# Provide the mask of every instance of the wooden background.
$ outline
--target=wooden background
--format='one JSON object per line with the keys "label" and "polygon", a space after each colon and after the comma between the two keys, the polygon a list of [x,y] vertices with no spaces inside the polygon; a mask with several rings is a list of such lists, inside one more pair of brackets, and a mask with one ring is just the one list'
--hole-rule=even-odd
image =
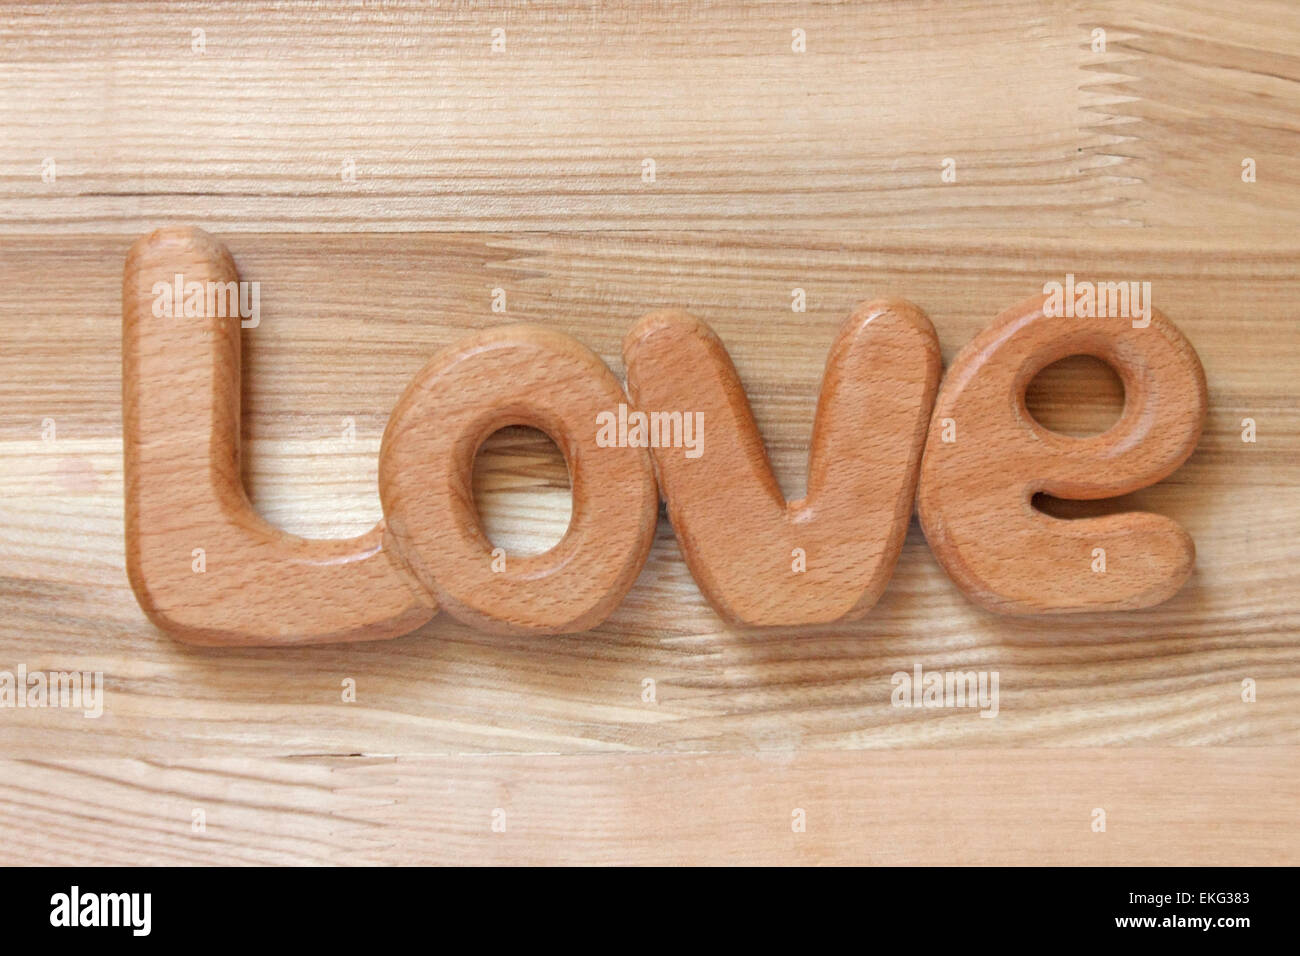
{"label": "wooden background", "polygon": [[[1300,863],[1300,650],[1298,646],[1300,274],[1300,9],[1292,3],[1013,3],[496,5],[388,4],[21,4],[0,10],[0,670],[103,670],[107,687],[101,719],[61,710],[0,709],[0,842],[45,847],[62,862],[895,862]],[[1154,301],[1196,345],[1210,381],[1210,417],[1198,452],[1166,482],[1111,503],[1045,502],[1059,515],[1144,507],[1178,518],[1197,540],[1197,571],[1179,596],[1152,611],[1055,619],[1003,619],[968,604],[933,559],[914,521],[889,590],[861,623],[752,632],[726,627],[701,600],[665,520],[638,585],[602,628],[568,637],[506,638],[475,633],[444,616],[394,642],[287,650],[185,648],[150,627],[133,600],[123,569],[119,287],[124,253],[135,237],[166,222],[199,224],[227,241],[245,279],[261,283],[262,325],[244,333],[246,481],[255,504],[275,524],[308,537],[360,534],[379,517],[375,456],[390,407],[429,354],[473,328],[528,320],[576,334],[621,374],[620,338],[651,307],[682,305],[714,325],[733,353],[787,495],[798,496],[825,349],[855,301],[891,293],[912,299],[934,319],[946,361],[998,312],[1061,278],[1151,281]],[[558,451],[534,432],[509,430],[481,455],[475,484],[492,538],[509,549],[546,547],[567,522],[567,478]],[[1030,405],[1048,426],[1094,431],[1119,412],[1123,390],[1104,365],[1071,359],[1036,382]],[[1001,713],[892,708],[890,675],[920,663],[926,670],[998,670]],[[807,313],[790,312],[793,288],[806,290]],[[1240,440],[1245,417],[1257,421],[1258,442]],[[941,182],[943,159],[956,160],[957,183]],[[807,53],[791,51],[793,29],[807,31]],[[1256,160],[1257,182],[1242,182],[1243,158]],[[1091,831],[1094,808],[1107,811],[1107,832]],[[341,701],[343,679],[356,680],[357,702]],[[807,832],[791,832],[793,809],[806,811]]]}

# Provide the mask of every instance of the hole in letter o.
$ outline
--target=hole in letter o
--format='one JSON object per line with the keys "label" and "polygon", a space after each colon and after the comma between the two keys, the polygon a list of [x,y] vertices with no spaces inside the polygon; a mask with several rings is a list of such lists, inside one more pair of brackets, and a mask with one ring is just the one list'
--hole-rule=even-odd
{"label": "hole in letter o", "polygon": [[513,426],[496,431],[487,438],[475,457],[472,482],[475,507],[483,531],[494,547],[511,554],[532,555],[545,553],[559,543],[568,527],[571,514],[571,489],[566,462],[557,445],[543,432],[523,426]]}

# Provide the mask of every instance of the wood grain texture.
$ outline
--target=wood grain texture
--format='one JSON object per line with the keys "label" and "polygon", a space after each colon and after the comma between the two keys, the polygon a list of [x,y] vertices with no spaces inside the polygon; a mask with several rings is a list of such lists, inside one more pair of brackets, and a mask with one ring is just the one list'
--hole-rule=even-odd
{"label": "wood grain texture", "polygon": [[[34,851],[17,862],[107,865],[151,861],[170,864],[474,864],[1019,865],[1295,865],[1300,857],[1293,819],[1300,778],[1292,747],[972,750],[936,754],[896,751],[731,754],[521,755],[398,757],[211,758],[164,761],[106,759],[0,763],[0,838]],[[1092,830],[1098,810],[1105,812],[1105,832]],[[793,830],[797,810],[805,829]]]}
{"label": "wood grain texture", "polygon": [[[1297,117],[1299,10],[1286,0],[1156,0],[620,5],[240,3],[5,4],[0,13],[0,339],[0,668],[103,670],[104,716],[54,709],[0,709],[0,772],[0,832],[103,862],[318,862],[494,859],[835,861],[1298,862],[1294,812],[1299,729],[1300,406],[1295,391],[1300,205]],[[904,296],[931,316],[947,363],[999,312],[1063,278],[1152,281],[1154,302],[1194,344],[1207,372],[1208,418],[1197,451],[1166,481],[1111,502],[1038,501],[1045,512],[1071,518],[1145,509],[1178,521],[1197,543],[1197,565],[1183,590],[1158,608],[1042,622],[1001,618],[973,606],[943,572],[912,522],[892,582],[863,621],[750,633],[723,623],[697,589],[663,519],[642,574],[604,625],[582,636],[497,637],[439,618],[393,642],[292,649],[212,649],[178,645],[147,622],[129,591],[124,553],[120,301],[123,260],[134,237],[176,222],[200,223],[231,244],[242,278],[262,282],[262,325],[243,332],[242,473],[253,508],[279,530],[309,538],[363,536],[381,519],[377,464],[384,423],[411,378],[436,352],[471,332],[526,321],[575,336],[622,377],[621,338],[648,309],[683,308],[707,322],[728,346],[785,499],[803,496],[814,410],[826,354],[844,315],[865,298]],[[490,439],[473,484],[487,536],[510,549],[541,550],[568,527],[571,500],[562,456],[544,437],[514,429]],[[1120,413],[1122,385],[1070,358],[1030,382],[1028,410],[1061,432],[1094,432]],[[891,707],[892,674],[928,670],[999,671],[1000,712]],[[808,842],[792,846],[788,815],[812,793]],[[1107,836],[1090,833],[1087,813],[1117,804]],[[194,807],[209,806],[210,844],[191,837]],[[508,835],[487,829],[494,807],[508,809]],[[495,25],[506,28],[506,53],[491,53]],[[790,49],[794,28],[807,30],[808,53]],[[792,290],[805,290],[808,312],[791,313]]]}
{"label": "wood grain texture", "polygon": [[[164,221],[192,222],[214,231],[336,231],[918,226],[1044,228],[1073,224],[1223,224],[1268,229],[1300,224],[1294,85],[1300,77],[1299,28],[1287,0],[1224,7],[1214,2],[899,0],[878,4],[705,2],[592,6],[572,0],[536,4],[446,5],[413,1],[381,4],[14,4],[0,34],[6,135],[0,143],[0,231],[143,234]],[[1258,160],[1258,182],[1241,182],[1242,158]],[[1106,52],[1093,52],[1091,33],[1107,28]],[[956,182],[940,178],[945,158],[956,161]],[[505,50],[491,52],[495,27],[506,30]],[[794,29],[806,33],[806,53],[792,51]],[[55,182],[41,180],[46,159],[55,162]],[[654,182],[642,179],[645,159],[655,160]],[[203,53],[194,52],[194,29],[204,30]]]}

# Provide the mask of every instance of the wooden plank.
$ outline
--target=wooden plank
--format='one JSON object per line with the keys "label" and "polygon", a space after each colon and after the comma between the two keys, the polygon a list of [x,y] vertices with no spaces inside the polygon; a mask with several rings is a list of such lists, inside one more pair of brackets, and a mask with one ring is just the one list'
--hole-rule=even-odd
{"label": "wooden plank", "polygon": [[348,847],[347,838],[366,835],[367,822],[350,814],[348,800],[335,793],[335,769],[323,761],[230,759],[163,763],[121,759],[2,761],[0,767],[0,832],[10,837],[25,833],[34,838],[23,855],[7,855],[6,864],[47,866],[170,865],[295,865],[344,864],[359,855]]}
{"label": "wooden plank", "polygon": [[[1146,226],[1258,228],[1266,232],[1277,226],[1293,231],[1300,222],[1300,125],[1296,123],[1297,83],[1300,79],[1300,10],[1287,0],[1268,0],[1227,7],[1212,0],[1134,2],[1108,0],[1088,13],[1109,29],[1106,62],[1083,67],[1099,73],[1098,84],[1112,99],[1098,109],[1106,127],[1125,141],[1107,148],[1111,155],[1124,158],[1117,167],[1138,183],[1133,190],[1140,198],[1129,210],[1130,217]],[[1253,159],[1254,182],[1243,180],[1243,160]]]}
{"label": "wooden plank", "polygon": [[[236,758],[151,762],[112,759],[0,763],[0,838],[34,850],[19,862],[239,864],[798,864],[1295,865],[1300,855],[1293,810],[1300,793],[1300,767],[1291,748],[1200,748],[1157,748],[818,752],[745,754],[520,755],[372,758],[336,756],[292,760]],[[195,811],[202,811],[203,831],[195,832]],[[1104,811],[1105,832],[1093,828]]]}
{"label": "wooden plank", "polygon": [[[358,534],[379,518],[375,453],[392,402],[432,351],[476,327],[529,320],[576,334],[621,373],[619,342],[636,315],[652,306],[682,304],[715,325],[734,356],[787,494],[801,493],[808,438],[826,347],[856,299],[904,293],[932,315],[947,360],[997,312],[1063,274],[1152,281],[1154,302],[1182,328],[1203,358],[1210,384],[1209,426],[1194,457],[1165,482],[1113,504],[1052,504],[1068,513],[1143,506],[1180,520],[1198,543],[1197,570],[1181,594],[1150,612],[1016,621],[971,606],[939,568],[914,523],[884,599],[861,623],[752,632],[725,626],[701,598],[664,520],[642,578],[604,627],[574,637],[507,639],[470,631],[445,616],[393,643],[226,653],[180,647],[148,626],[127,587],[123,567],[117,295],[124,242],[116,238],[19,238],[0,243],[0,283],[23,308],[0,319],[0,630],[8,667],[103,670],[108,684],[103,718],[55,711],[12,710],[0,722],[0,742],[12,756],[374,753],[868,747],[886,745],[1090,745],[1126,742],[1280,744],[1300,740],[1300,653],[1296,646],[1296,467],[1300,428],[1291,364],[1300,332],[1289,310],[1298,293],[1294,245],[1261,249],[1252,234],[1168,238],[1131,230],[1124,246],[1108,235],[1039,234],[995,240],[952,234],[653,234],[234,237],[232,247],[246,279],[263,282],[262,325],[245,333],[247,478],[256,506],[283,528],[310,535]],[[567,520],[564,468],[547,444],[515,435],[504,439],[480,476],[491,527],[512,532],[514,545],[552,541]],[[1002,706],[996,721],[963,710],[903,711],[890,706],[893,673],[924,668],[1000,671]],[[1083,427],[1113,415],[1114,399],[1084,365],[1058,375],[1059,401],[1041,405],[1048,418]],[[790,313],[791,287],[808,290],[809,312]],[[508,313],[491,313],[491,288],[508,289]],[[1257,419],[1259,442],[1241,442],[1242,418]],[[358,681],[358,703],[341,702],[342,680]],[[1258,682],[1257,703],[1241,702],[1244,678]],[[642,680],[657,681],[657,704],[642,702]],[[57,440],[41,442],[43,419],[55,419]],[[355,422],[356,440],[344,440],[343,419]]]}
{"label": "wooden plank", "polygon": [[[916,226],[1035,227],[1155,222],[1195,223],[1208,202],[1221,221],[1284,229],[1300,220],[1294,165],[1295,10],[1258,3],[1221,11],[1214,5],[998,2],[780,3],[757,7],[715,2],[594,7],[570,0],[538,4],[434,5],[413,1],[380,5],[231,3],[184,11],[157,3],[14,5],[0,30],[0,102],[7,103],[0,153],[0,231],[140,233],[167,219],[225,231],[337,231]],[[1243,149],[1260,162],[1259,182],[1248,188],[1238,179]],[[1091,32],[1099,24],[1110,29],[1106,52],[1093,52]],[[505,50],[492,52],[492,29],[506,30]],[[793,52],[793,30],[806,32],[806,53]],[[943,182],[942,163],[956,160],[956,182]],[[643,160],[655,162],[654,182],[643,181]],[[203,52],[194,52],[193,29],[203,29]],[[54,182],[41,179],[47,158],[54,162]]]}
{"label": "wooden plank", "polygon": [[[401,832],[401,838],[376,848],[383,861],[437,863],[468,860],[497,863],[786,864],[1137,865],[1281,864],[1300,860],[1300,841],[1293,823],[1298,774],[1292,748],[1079,750],[810,753],[412,759],[368,767],[350,778],[383,775],[392,779],[349,793],[367,800],[359,815]],[[504,810],[506,831],[492,832],[493,813]],[[794,810],[804,810],[805,832],[793,832]],[[1105,832],[1093,832],[1097,809],[1105,811]]]}

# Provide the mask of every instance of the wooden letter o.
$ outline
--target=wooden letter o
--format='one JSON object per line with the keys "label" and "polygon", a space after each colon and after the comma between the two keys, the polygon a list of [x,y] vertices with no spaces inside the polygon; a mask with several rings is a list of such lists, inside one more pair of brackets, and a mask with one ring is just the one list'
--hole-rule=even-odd
{"label": "wooden letter o", "polygon": [[[380,450],[379,481],[389,540],[415,576],[445,610],[468,624],[506,633],[569,633],[594,627],[616,607],[635,581],[648,555],[656,526],[658,495],[649,453],[643,448],[598,446],[597,416],[627,402],[622,387],[600,358],[570,336],[534,327],[516,326],[475,333],[439,353],[417,374],[392,412]],[[506,556],[504,568],[492,559],[493,546],[481,529],[471,490],[473,461],[483,442],[498,428],[526,424],[547,433],[564,452],[574,499],[569,527],[558,545],[540,555]]]}

